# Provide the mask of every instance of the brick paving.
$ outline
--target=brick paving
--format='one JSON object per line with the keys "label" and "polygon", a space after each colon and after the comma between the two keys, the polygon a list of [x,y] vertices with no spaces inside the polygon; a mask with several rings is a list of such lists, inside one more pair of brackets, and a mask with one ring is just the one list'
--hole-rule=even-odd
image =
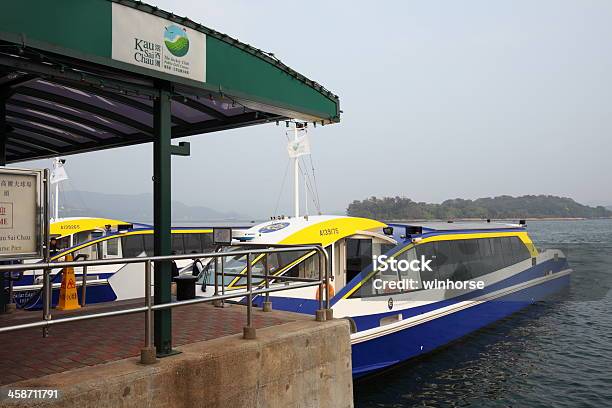
{"label": "brick paving", "polygon": [[[144,313],[69,323],[50,327],[50,337],[42,338],[42,329],[29,329],[0,334],[0,386],[19,381],[136,356],[140,355],[140,350],[144,343]],[[244,306],[235,305],[225,308],[217,308],[209,304],[198,304],[173,309],[173,345],[178,346],[234,334],[241,333],[246,321],[246,311]],[[260,328],[276,325],[299,319],[301,316],[280,312],[264,313],[254,308],[253,320],[255,327]],[[54,312],[54,319],[62,316],[98,312],[106,310],[139,306],[141,302],[132,301],[114,305],[93,305],[76,312]],[[30,321],[40,320],[40,312],[19,312],[9,315],[0,315],[0,326],[24,323]]]}

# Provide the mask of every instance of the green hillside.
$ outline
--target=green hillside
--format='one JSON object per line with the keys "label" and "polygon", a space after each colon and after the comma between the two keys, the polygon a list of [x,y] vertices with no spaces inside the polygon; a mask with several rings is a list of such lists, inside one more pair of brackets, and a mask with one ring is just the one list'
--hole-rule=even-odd
{"label": "green hillside", "polygon": [[452,219],[472,218],[487,219],[562,218],[612,218],[612,212],[602,206],[592,207],[580,204],[570,198],[545,195],[527,195],[519,197],[503,196],[491,198],[480,198],[475,200],[451,199],[439,204],[420,202],[415,202],[408,198],[402,197],[386,197],[382,198],[372,197],[361,201],[355,200],[348,206],[347,215],[387,220],[414,219],[439,219],[443,220]]}

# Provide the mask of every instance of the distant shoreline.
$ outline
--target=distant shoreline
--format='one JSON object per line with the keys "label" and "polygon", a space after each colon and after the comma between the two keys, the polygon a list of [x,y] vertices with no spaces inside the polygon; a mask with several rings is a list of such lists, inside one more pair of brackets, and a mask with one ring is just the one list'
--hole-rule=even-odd
{"label": "distant shoreline", "polygon": [[[475,222],[486,221],[486,219],[478,218],[459,218],[450,220],[444,219],[396,219],[384,221],[389,223],[400,222],[446,222],[450,221],[455,222]],[[527,218],[522,218],[519,220],[532,221],[569,221],[592,220],[597,220],[612,219],[612,217],[587,218],[583,217],[529,217]],[[519,219],[515,218],[497,218],[495,219],[491,219],[491,222],[509,222],[518,223]]]}

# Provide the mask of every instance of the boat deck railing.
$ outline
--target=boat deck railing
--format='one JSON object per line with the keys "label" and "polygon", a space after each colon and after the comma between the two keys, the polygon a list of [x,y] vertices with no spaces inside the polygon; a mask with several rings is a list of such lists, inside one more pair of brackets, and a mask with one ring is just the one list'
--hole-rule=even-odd
{"label": "boat deck railing", "polygon": [[[252,320],[253,297],[260,295],[265,295],[264,311],[272,310],[268,294],[294,289],[318,286],[320,297],[318,295],[319,307],[315,315],[317,321],[324,321],[333,318],[328,291],[330,280],[328,268],[329,261],[327,253],[321,245],[277,246],[262,247],[236,251],[158,256],[53,262],[45,262],[34,264],[0,265],[0,273],[39,270],[43,270],[43,307],[42,320],[22,324],[0,327],[0,333],[36,328],[43,328],[42,336],[47,336],[50,326],[94,319],[140,313],[145,313],[144,344],[141,354],[141,363],[151,363],[156,360],[150,356],[153,348],[153,315],[155,311],[208,302],[217,303],[233,299],[246,299],[246,323],[243,334],[245,339],[253,339],[257,335]],[[144,272],[145,305],[139,307],[52,319],[51,308],[52,289],[50,279],[51,269],[83,267],[83,277],[87,276],[87,267],[118,264],[143,264]],[[152,285],[152,265],[165,263],[178,260],[194,260],[203,258],[214,258],[215,290],[214,295],[209,297],[196,297],[192,299],[154,304],[151,293]],[[318,258],[318,278],[307,278],[269,275],[268,256],[264,256],[264,274],[252,275],[252,261],[254,256],[297,251],[316,251]],[[223,268],[218,268],[218,264],[224,265],[217,260],[241,255],[246,256],[246,275],[242,275],[247,281],[246,290],[225,293],[223,283],[219,292],[218,278],[224,275]],[[285,285],[270,286],[270,281],[281,281],[286,281]],[[253,276],[258,279],[257,288],[253,288]],[[84,277],[82,285],[87,285]],[[81,293],[85,296],[85,290]]]}

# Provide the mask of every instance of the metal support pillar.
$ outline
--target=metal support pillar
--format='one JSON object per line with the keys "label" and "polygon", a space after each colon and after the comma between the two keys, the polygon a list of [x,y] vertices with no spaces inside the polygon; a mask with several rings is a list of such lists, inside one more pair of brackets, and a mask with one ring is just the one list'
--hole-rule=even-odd
{"label": "metal support pillar", "polygon": [[[6,106],[5,102],[6,100],[5,94],[0,88],[0,166],[6,166],[6,143],[7,135],[6,112]],[[5,291],[5,274],[0,272],[0,313],[5,313],[9,302],[8,295]]]}
{"label": "metal support pillar", "polygon": [[6,92],[0,89],[0,166],[6,166],[6,142],[8,138],[8,126],[6,120],[6,101],[8,96]]}
{"label": "metal support pillar", "polygon": [[7,292],[5,290],[5,275],[4,273],[0,273],[0,314],[7,312],[7,307],[8,301],[9,301]]}
{"label": "metal support pillar", "polygon": [[[153,160],[154,174],[154,255],[171,255],[172,242],[171,237],[171,95],[168,86],[164,85],[159,90],[159,97],[154,100],[154,156]],[[171,309],[164,309],[154,311],[154,340],[158,358],[173,354],[172,347],[172,320]],[[171,303],[171,262],[155,262],[154,275],[154,304]]]}

